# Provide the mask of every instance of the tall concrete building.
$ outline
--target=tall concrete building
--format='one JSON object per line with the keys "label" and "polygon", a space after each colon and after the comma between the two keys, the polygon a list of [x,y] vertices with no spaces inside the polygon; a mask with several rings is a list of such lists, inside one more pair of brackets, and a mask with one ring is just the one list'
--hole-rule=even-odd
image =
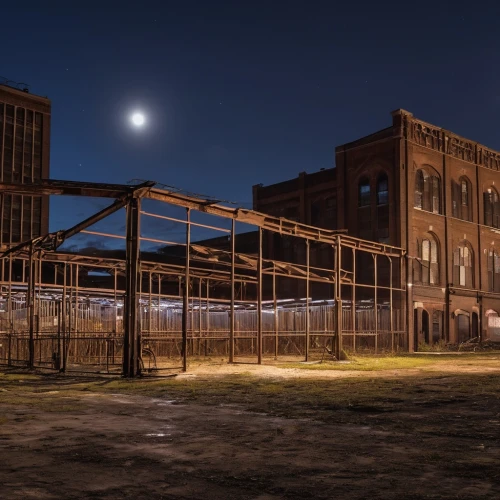
{"label": "tall concrete building", "polygon": [[[50,128],[51,104],[49,99],[28,93],[26,89],[21,89],[0,83],[0,181],[4,183],[29,184],[49,177]],[[0,198],[0,247],[5,248],[48,232],[48,219],[49,203],[48,196],[33,196],[9,194],[2,194]]]}
{"label": "tall concrete building", "polygon": [[298,178],[269,186],[256,185],[253,189],[254,210],[294,218],[301,222],[331,229],[345,228],[351,236],[402,247],[407,251],[408,274],[401,277],[408,290],[408,307],[412,315],[408,328],[415,347],[421,342],[433,343],[439,340],[458,342],[477,336],[500,341],[500,153],[475,142],[417,119],[408,111],[398,110],[392,113],[392,125],[371,135],[337,147],[335,151],[336,167],[310,174],[300,173]]}

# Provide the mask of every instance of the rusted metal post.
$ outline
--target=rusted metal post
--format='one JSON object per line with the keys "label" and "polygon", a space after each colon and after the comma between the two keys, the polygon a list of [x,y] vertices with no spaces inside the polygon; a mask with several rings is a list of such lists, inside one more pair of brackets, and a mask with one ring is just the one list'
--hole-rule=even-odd
{"label": "rusted metal post", "polygon": [[8,297],[8,316],[9,326],[13,331],[13,317],[12,296],[12,280],[13,282],[12,273],[12,257],[13,256],[9,257],[9,276]]}
{"label": "rusted metal post", "polygon": [[152,334],[152,273],[150,270],[149,274],[148,287],[148,331],[150,338]]}
{"label": "rusted metal post", "polygon": [[67,301],[66,297],[67,293],[67,265],[68,264],[64,263],[63,268],[63,278],[62,305],[62,310],[61,312],[62,316],[61,320],[62,340],[62,372],[66,372],[67,352],[67,336],[66,329]]}
{"label": "rusted metal post", "polygon": [[188,324],[187,326],[188,316],[188,292],[187,288],[186,283],[181,284],[183,304],[182,313],[182,371],[187,372],[187,358],[186,354],[187,340],[187,332]]}
{"label": "rusted metal post", "polygon": [[310,329],[309,307],[310,283],[309,277],[310,273],[310,245],[309,240],[306,240],[306,301],[306,305],[305,328],[305,361],[307,362],[309,359]]}
{"label": "rusted metal post", "polygon": [[125,282],[124,313],[123,317],[124,325],[123,372],[124,377],[134,377],[140,375],[140,346],[138,312],[138,283],[140,248],[140,199],[134,197],[129,200],[126,209],[126,253]]}
{"label": "rusted metal post", "polygon": [[79,325],[78,319],[79,309],[79,264],[76,264],[75,277],[75,313],[74,326],[75,336],[74,341],[75,339],[74,346],[74,356],[75,362],[78,362],[78,355],[79,341],[80,341],[78,333]]}
{"label": "rusted metal post", "polygon": [[351,313],[352,317],[351,322],[352,320],[353,338],[353,352],[356,352],[356,330],[357,332],[356,325],[356,251],[353,247],[352,252],[352,263],[353,267],[352,290]]}
{"label": "rusted metal post", "polygon": [[[210,307],[210,281],[207,277],[206,284],[206,312],[207,310],[206,319],[206,337],[209,337],[210,329],[210,315],[209,311]],[[205,356],[208,356],[207,345],[208,340],[205,340]]]}
{"label": "rusted metal post", "polygon": [[374,308],[375,330],[375,354],[379,353],[378,352],[378,300],[377,295],[378,289],[377,285],[378,281],[377,260],[377,254],[372,255],[374,264]]}
{"label": "rusted metal post", "polygon": [[386,257],[389,259],[390,271],[390,278],[389,276],[390,282],[390,320],[391,340],[391,351],[394,352],[395,336],[394,332],[393,309],[393,263],[391,257]]}
{"label": "rusted metal post", "polygon": [[259,227],[258,232],[258,250],[257,273],[257,346],[258,364],[262,364],[263,339],[262,324],[262,279],[263,275],[262,270],[262,260],[263,238],[263,229]]}
{"label": "rusted metal post", "polygon": [[34,366],[35,349],[34,346],[34,305],[33,301],[34,291],[34,257],[33,244],[30,244],[29,253],[29,265],[28,282],[26,300],[29,317],[29,354],[28,365],[31,370]]}
{"label": "rusted metal post", "polygon": [[273,261],[273,299],[274,321],[275,347],[275,360],[279,359],[278,358],[279,350],[279,332],[277,303],[276,284],[276,265]]}
{"label": "rusted metal post", "polygon": [[61,340],[61,301],[56,302],[57,324],[57,351],[55,359],[55,369],[60,370],[61,368],[62,349]]}
{"label": "rusted metal post", "polygon": [[[69,298],[68,303],[69,307],[68,320],[68,330],[67,337],[66,352],[65,357],[68,358],[70,349],[72,336],[71,332],[73,324],[72,318],[73,304],[73,264],[70,263],[69,266],[70,274],[69,279],[70,283],[69,288]],[[100,360],[99,363],[100,365]]]}
{"label": "rusted metal post", "polygon": [[340,236],[337,236],[336,240],[335,249],[336,249],[335,254],[336,261],[335,266],[335,276],[336,284],[335,289],[336,331],[335,354],[336,359],[340,361],[342,354],[342,310],[341,287],[341,243]]}
{"label": "rusted metal post", "polygon": [[187,347],[188,325],[189,292],[190,280],[190,231],[191,227],[190,218],[190,210],[189,207],[186,211],[186,256],[185,277],[183,293],[183,303],[182,326],[182,371],[187,371]]}
{"label": "rusted metal post", "polygon": [[[159,336],[161,321],[161,311],[160,307],[161,301],[161,286],[162,276],[159,272],[158,275],[158,297],[157,318],[157,327],[156,331]],[[180,281],[179,282],[179,297],[181,298],[182,293]]]}
{"label": "rusted metal post", "polygon": [[230,236],[231,250],[231,270],[230,279],[231,283],[230,308],[230,328],[229,351],[229,362],[234,363],[235,341],[235,272],[235,225],[236,221],[232,218],[231,225],[231,232]]}
{"label": "rusted metal post", "polygon": [[[201,348],[200,350],[201,343],[201,339],[203,334],[202,327],[202,309],[201,305],[202,301],[202,280],[201,277],[198,281],[198,316],[199,326],[198,330],[197,353],[198,357],[201,353]],[[194,343],[193,345],[193,355],[194,353]]]}

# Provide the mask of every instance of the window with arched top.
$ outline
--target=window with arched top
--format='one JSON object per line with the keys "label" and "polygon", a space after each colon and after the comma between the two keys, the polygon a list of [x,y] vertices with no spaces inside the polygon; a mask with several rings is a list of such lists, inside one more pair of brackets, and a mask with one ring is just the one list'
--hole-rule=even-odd
{"label": "window with arched top", "polygon": [[371,240],[373,237],[372,213],[371,206],[371,191],[370,180],[367,178],[361,178],[358,184],[358,236],[361,238]]}
{"label": "window with arched top", "polygon": [[456,286],[461,286],[469,288],[473,288],[474,283],[473,268],[473,253],[472,248],[469,242],[464,241],[455,248],[453,255],[453,284]]}
{"label": "window with arched top", "polygon": [[499,197],[498,193],[495,188],[491,187],[484,192],[484,224],[491,227],[500,228],[500,206]]}
{"label": "window with arched top", "polygon": [[490,249],[487,255],[488,263],[487,261],[488,279],[488,291],[500,293],[500,257],[498,253],[495,249]]}
{"label": "window with arched top", "polygon": [[471,184],[468,178],[464,176],[461,176],[458,182],[452,180],[452,216],[467,221],[472,221],[472,203],[471,194],[472,196]]}
{"label": "window with arched top", "polygon": [[439,285],[439,259],[438,244],[434,236],[429,234],[421,240],[417,240],[417,257],[414,261],[414,279],[415,283],[433,285]]}
{"label": "window with arched top", "polygon": [[377,204],[376,213],[377,241],[384,243],[389,243],[389,188],[388,177],[386,173],[381,173],[377,180],[376,188]]}
{"label": "window with arched top", "polygon": [[371,198],[370,180],[366,178],[364,178],[359,181],[358,188],[358,207],[370,206]]}
{"label": "window with arched top", "polygon": [[423,169],[417,169],[415,176],[415,194],[414,207],[423,210],[435,213],[441,213],[440,179],[435,173],[431,173]]}
{"label": "window with arched top", "polygon": [[389,196],[388,179],[387,174],[383,173],[378,177],[377,182],[377,205],[385,205],[389,203]]}

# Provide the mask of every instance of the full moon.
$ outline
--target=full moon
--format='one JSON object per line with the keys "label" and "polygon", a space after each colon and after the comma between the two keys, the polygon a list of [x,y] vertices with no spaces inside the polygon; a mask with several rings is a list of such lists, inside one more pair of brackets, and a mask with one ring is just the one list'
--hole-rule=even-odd
{"label": "full moon", "polygon": [[145,115],[140,112],[136,112],[132,114],[130,118],[131,122],[134,126],[138,128],[142,127],[145,123]]}

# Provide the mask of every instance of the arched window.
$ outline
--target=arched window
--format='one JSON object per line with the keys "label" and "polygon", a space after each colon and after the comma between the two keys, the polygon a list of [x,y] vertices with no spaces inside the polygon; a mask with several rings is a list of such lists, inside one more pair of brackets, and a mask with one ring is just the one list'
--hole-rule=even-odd
{"label": "arched window", "polygon": [[421,242],[417,241],[417,257],[414,269],[415,269],[414,278],[415,282],[425,284],[435,285],[439,284],[439,266],[438,245],[436,240],[432,235],[428,235]]}
{"label": "arched window", "polygon": [[416,173],[415,180],[415,202],[414,204],[415,208],[423,209],[423,206],[424,180],[424,175],[423,171],[419,169]]}
{"label": "arched window", "polygon": [[383,173],[378,177],[376,186],[377,202],[377,211],[376,215],[377,219],[377,240],[382,243],[389,243],[389,198],[388,179],[387,174]]}
{"label": "arched window", "polygon": [[440,187],[440,178],[435,174],[429,174],[426,170],[420,169],[416,171],[415,184],[415,201],[414,206],[416,208],[435,213],[441,213]]}
{"label": "arched window", "polygon": [[457,286],[463,286],[469,288],[473,288],[474,281],[473,276],[473,253],[471,245],[466,240],[458,245],[458,247],[454,250],[453,259],[453,284]]}
{"label": "arched window", "polygon": [[385,205],[389,203],[388,177],[385,173],[380,175],[377,181],[377,205]]}
{"label": "arched window", "polygon": [[488,253],[488,260],[487,264],[488,274],[488,287],[489,291],[494,292],[500,293],[500,257],[498,253],[494,249],[490,249]]}
{"label": "arched window", "polygon": [[370,180],[367,178],[363,178],[359,181],[358,188],[358,236],[363,239],[371,240],[373,237],[373,225],[372,221],[371,198]]}
{"label": "arched window", "polygon": [[371,199],[370,184],[369,179],[364,178],[359,181],[358,190],[358,207],[370,206]]}
{"label": "arched window", "polygon": [[500,228],[500,206],[498,193],[495,188],[491,187],[486,190],[484,194],[484,224],[491,227]]}
{"label": "arched window", "polygon": [[472,221],[472,215],[471,184],[467,177],[464,176],[459,179],[459,182],[452,181],[452,216],[463,220]]}

